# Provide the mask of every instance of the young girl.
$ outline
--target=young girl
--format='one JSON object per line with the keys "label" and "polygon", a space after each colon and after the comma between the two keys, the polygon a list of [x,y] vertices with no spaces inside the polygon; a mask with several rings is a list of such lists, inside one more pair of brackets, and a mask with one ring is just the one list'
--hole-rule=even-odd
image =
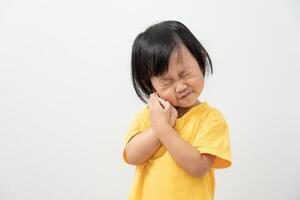
{"label": "young girl", "polygon": [[211,106],[206,101],[200,102],[198,98],[204,89],[204,78],[206,74],[213,71],[209,55],[201,44],[185,25],[176,21],[165,21],[151,26],[137,36],[133,44],[131,61],[133,86],[139,98],[147,104],[137,113],[126,135],[123,150],[123,158],[126,163],[136,166],[133,183],[129,196],[129,200],[210,200],[214,198],[215,185],[214,170],[218,168],[225,168],[231,166],[231,153],[228,126],[222,114],[218,109]]}

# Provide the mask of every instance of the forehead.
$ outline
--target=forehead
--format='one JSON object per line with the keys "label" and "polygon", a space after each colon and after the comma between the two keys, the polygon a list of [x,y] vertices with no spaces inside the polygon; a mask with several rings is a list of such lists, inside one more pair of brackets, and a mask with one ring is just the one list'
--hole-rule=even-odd
{"label": "forehead", "polygon": [[193,57],[188,50],[184,45],[181,45],[181,46],[174,49],[170,56],[169,60],[168,71],[160,77],[163,78],[164,78],[173,73],[177,73],[176,72],[180,74],[186,71],[192,70],[194,64],[193,61],[194,58]]}

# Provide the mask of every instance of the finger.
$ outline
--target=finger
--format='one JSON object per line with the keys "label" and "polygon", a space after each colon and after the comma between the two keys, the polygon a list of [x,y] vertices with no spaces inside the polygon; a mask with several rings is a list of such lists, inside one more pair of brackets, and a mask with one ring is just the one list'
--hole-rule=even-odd
{"label": "finger", "polygon": [[156,96],[159,101],[163,107],[164,109],[166,105],[166,101],[158,96],[158,95],[156,92]]}
{"label": "finger", "polygon": [[160,102],[157,96],[153,95],[152,99],[153,101],[153,105],[154,105],[160,108],[160,109],[164,109],[164,107]]}
{"label": "finger", "polygon": [[157,97],[157,98],[162,106],[164,109],[166,105],[166,101],[159,97]]}
{"label": "finger", "polygon": [[172,111],[173,115],[176,120],[178,116],[178,112],[173,106]]}
{"label": "finger", "polygon": [[155,94],[155,95],[161,102],[165,102],[166,101],[157,95],[159,94]]}
{"label": "finger", "polygon": [[166,104],[165,109],[169,111],[171,109],[171,105],[169,101],[167,101]]}
{"label": "finger", "polygon": [[152,97],[153,104],[154,103],[159,103],[159,101],[156,95],[154,94]]}
{"label": "finger", "polygon": [[150,94],[148,104],[149,106],[153,104],[153,94]]}

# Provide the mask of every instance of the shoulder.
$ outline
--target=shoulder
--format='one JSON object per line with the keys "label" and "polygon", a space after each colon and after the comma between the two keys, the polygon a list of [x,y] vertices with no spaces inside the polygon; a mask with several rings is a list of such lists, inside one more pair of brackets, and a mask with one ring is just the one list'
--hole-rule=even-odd
{"label": "shoulder", "polygon": [[208,119],[214,120],[225,119],[223,114],[221,110],[218,108],[211,106],[210,105],[208,112],[208,116],[207,114]]}
{"label": "shoulder", "polygon": [[205,127],[216,131],[217,132],[222,132],[226,133],[228,130],[229,129],[227,121],[224,116],[223,112],[218,108],[214,106],[209,106],[206,117],[205,118],[202,122],[202,127],[205,128]]}
{"label": "shoulder", "polygon": [[149,109],[147,105],[143,105],[145,106],[141,106],[136,112],[136,116],[139,117],[147,117],[149,114]]}
{"label": "shoulder", "polygon": [[143,107],[139,107],[134,113],[129,126],[129,130],[127,134],[128,135],[136,134],[138,132],[143,131],[150,126],[150,118],[148,112],[148,110],[146,106],[141,106]]}
{"label": "shoulder", "polygon": [[200,121],[204,120],[202,121],[218,121],[220,120],[225,121],[225,118],[223,113],[218,107],[208,104],[210,103],[205,102],[206,106],[205,104],[205,109],[201,110],[201,112],[199,112],[199,116],[201,116],[202,120]]}
{"label": "shoulder", "polygon": [[138,109],[135,113],[135,121],[137,121],[139,123],[148,124],[150,119],[150,117],[149,110],[147,105],[143,105],[145,106],[142,106],[139,108]]}

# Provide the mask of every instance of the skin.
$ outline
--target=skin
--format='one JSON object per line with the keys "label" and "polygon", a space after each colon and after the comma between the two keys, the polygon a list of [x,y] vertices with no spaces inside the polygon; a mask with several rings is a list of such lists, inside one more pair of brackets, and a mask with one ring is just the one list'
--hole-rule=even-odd
{"label": "skin", "polygon": [[[177,117],[181,117],[193,107],[201,103],[198,99],[204,87],[204,77],[196,60],[184,45],[181,45],[180,48],[175,49],[170,56],[168,72],[162,76],[158,77],[152,77],[151,82],[156,92],[150,95],[149,108],[151,125],[159,140],[166,148],[179,166],[186,170],[190,174],[194,176],[199,177],[206,173],[211,167],[214,161],[215,157],[214,155],[206,154],[202,154],[194,147],[189,144],[179,136],[173,128]],[[181,96],[188,93],[188,95],[184,97]]]}
{"label": "skin", "polygon": [[[170,56],[168,72],[161,77],[152,77],[151,82],[156,91],[150,95],[148,106],[149,106],[150,116],[150,128],[138,134],[131,139],[126,146],[125,151],[125,156],[129,164],[137,165],[145,163],[162,144],[172,157],[178,166],[185,170],[190,175],[196,177],[200,177],[207,173],[213,164],[215,156],[213,155],[202,153],[179,136],[179,135],[173,128],[177,118],[182,116],[193,107],[201,103],[197,98],[198,98],[202,91],[204,86],[204,79],[198,64],[194,57],[190,53],[184,45],[174,50]],[[181,98],[182,94],[186,93],[187,91],[191,93],[188,96]]]}
{"label": "skin", "polygon": [[[199,66],[196,60],[184,45],[181,45],[180,48],[176,48],[172,53],[170,57],[169,64],[169,68],[167,73],[161,76],[151,78],[151,82],[158,95],[162,99],[171,103],[173,107],[175,107],[178,113],[179,118],[185,114],[189,110],[193,107],[201,103],[198,99],[203,90],[204,86],[204,78]],[[192,92],[189,95],[183,98],[180,98],[183,94],[190,91]]]}

